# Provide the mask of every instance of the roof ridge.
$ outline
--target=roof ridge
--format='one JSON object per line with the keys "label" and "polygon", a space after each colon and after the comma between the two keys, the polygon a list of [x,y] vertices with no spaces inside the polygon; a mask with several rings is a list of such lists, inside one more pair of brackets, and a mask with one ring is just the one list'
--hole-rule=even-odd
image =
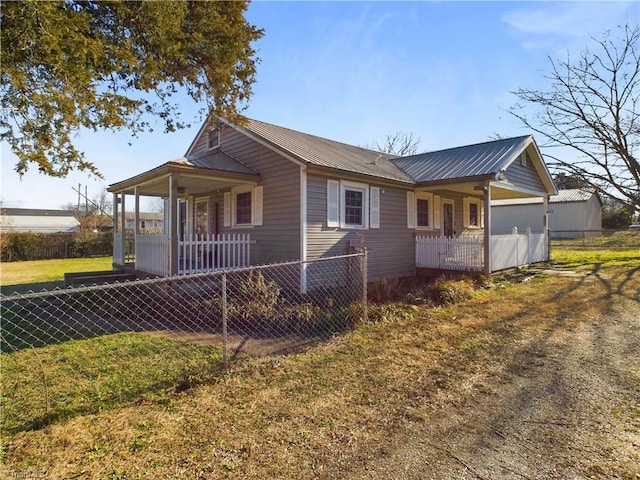
{"label": "roof ridge", "polygon": [[389,159],[396,158],[400,158],[398,155],[390,153],[372,149],[344,142],[313,134],[278,125],[260,120],[255,119],[247,117],[250,121],[259,123],[291,132],[302,135],[307,136],[326,141],[336,144],[343,145],[348,147],[355,148],[369,152],[379,154],[388,155]]}
{"label": "roof ridge", "polygon": [[450,151],[466,148],[475,147],[496,143],[516,140],[519,139],[524,139],[534,136],[528,133],[528,135],[524,135],[493,140],[462,145],[454,147],[440,149],[407,156],[397,158],[408,158],[420,156],[433,154],[441,152]]}

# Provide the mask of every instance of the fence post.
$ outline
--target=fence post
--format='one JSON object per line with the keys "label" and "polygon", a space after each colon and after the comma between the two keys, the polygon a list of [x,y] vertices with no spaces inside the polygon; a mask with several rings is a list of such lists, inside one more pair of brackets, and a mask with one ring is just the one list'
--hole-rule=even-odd
{"label": "fence post", "polygon": [[514,261],[516,271],[519,270],[519,242],[518,229],[515,225],[512,230],[512,233],[514,237],[515,247],[515,263]]}
{"label": "fence post", "polygon": [[530,227],[529,226],[526,230],[527,246],[527,264],[528,268],[532,264],[531,257],[531,234],[532,232]]}
{"label": "fence post", "polygon": [[222,325],[223,347],[223,361],[225,368],[228,367],[228,347],[227,322],[228,318],[227,303],[227,280],[226,273],[223,272],[222,277],[222,286],[221,284],[222,292]]}
{"label": "fence post", "polygon": [[363,317],[363,321],[367,322],[368,315],[367,302],[367,296],[368,262],[368,255],[367,248],[365,247],[363,248],[362,267],[362,299]]}

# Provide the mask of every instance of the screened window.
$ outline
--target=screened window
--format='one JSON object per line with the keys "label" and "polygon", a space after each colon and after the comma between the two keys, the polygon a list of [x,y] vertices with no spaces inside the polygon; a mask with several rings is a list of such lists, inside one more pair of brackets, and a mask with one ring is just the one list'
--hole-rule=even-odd
{"label": "screened window", "polygon": [[416,203],[417,219],[417,227],[430,227],[429,210],[429,200],[427,199],[418,198]]}
{"label": "screened window", "polygon": [[252,222],[251,206],[252,191],[237,193],[236,196],[236,225],[250,225]]}

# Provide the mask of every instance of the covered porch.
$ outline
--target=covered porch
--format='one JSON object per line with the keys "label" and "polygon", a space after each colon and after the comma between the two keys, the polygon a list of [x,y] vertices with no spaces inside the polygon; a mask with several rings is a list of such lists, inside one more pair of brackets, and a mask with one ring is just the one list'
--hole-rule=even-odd
{"label": "covered porch", "polygon": [[[135,272],[140,275],[169,276],[199,273],[251,265],[251,247],[253,242],[248,233],[222,233],[219,219],[231,213],[222,211],[215,199],[221,198],[233,188],[244,187],[255,187],[260,179],[258,175],[219,151],[203,159],[193,160],[181,159],[167,163],[157,168],[110,186],[109,191],[113,194],[114,216],[114,233],[113,264],[115,269]],[[161,226],[155,225],[151,229],[141,218],[141,203],[153,201],[154,209],[162,209],[164,221]]]}
{"label": "covered porch", "polygon": [[[549,260],[548,199],[548,194],[516,186],[502,178],[495,180],[469,181],[429,187],[423,190],[441,193],[433,198],[442,198],[443,191],[456,192],[463,196],[463,228],[454,228],[454,204],[449,208],[441,208],[441,220],[442,226],[438,234],[417,234],[415,238],[415,262],[417,268],[464,271],[479,271],[488,275],[498,271]],[[492,222],[492,201],[498,200],[541,197],[540,212],[542,231],[533,231],[529,229],[521,231],[514,227],[509,232],[497,231]]]}

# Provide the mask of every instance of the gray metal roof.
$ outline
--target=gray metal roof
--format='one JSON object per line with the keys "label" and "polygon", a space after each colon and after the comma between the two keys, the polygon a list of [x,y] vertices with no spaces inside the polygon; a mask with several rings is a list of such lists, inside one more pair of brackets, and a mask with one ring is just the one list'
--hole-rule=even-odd
{"label": "gray metal roof", "polygon": [[495,175],[509,165],[534,139],[530,136],[522,136],[454,148],[394,159],[392,163],[407,174],[417,183],[425,183],[438,181]]}
{"label": "gray metal roof", "polygon": [[397,156],[347,144],[281,127],[257,120],[249,119],[247,124],[242,127],[276,147],[287,152],[305,163],[330,168],[409,183],[413,183],[412,179],[389,161]]}
{"label": "gray metal roof", "polygon": [[190,155],[172,161],[171,163],[212,170],[236,173],[256,174],[256,172],[230,156],[220,151],[212,151],[198,156]]}
{"label": "gray metal roof", "polygon": [[549,198],[550,203],[569,202],[577,202],[588,201],[592,196],[596,194],[595,189],[591,188],[584,188],[580,189],[575,189],[559,190],[557,195],[553,195]]}

